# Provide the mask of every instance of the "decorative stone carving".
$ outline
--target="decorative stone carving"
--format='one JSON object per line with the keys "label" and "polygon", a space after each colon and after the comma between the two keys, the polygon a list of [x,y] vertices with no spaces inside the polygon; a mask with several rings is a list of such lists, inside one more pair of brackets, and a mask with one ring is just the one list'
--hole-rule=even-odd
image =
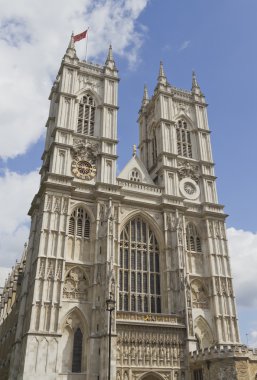
{"label": "decorative stone carving", "polygon": [[194,308],[207,308],[209,307],[208,296],[203,284],[201,281],[196,279],[197,280],[193,280],[191,284],[191,288],[192,304]]}
{"label": "decorative stone carving", "polygon": [[90,180],[95,177],[96,173],[96,158],[98,154],[98,145],[87,141],[79,140],[74,140],[75,144],[71,152],[73,159],[71,166],[71,171],[76,177],[81,179]]}
{"label": "decorative stone carving", "polygon": [[200,189],[196,181],[191,178],[187,176],[187,177],[184,178],[180,180],[179,188],[182,195],[186,198],[192,200],[194,200],[198,198],[200,194]]}
{"label": "decorative stone carving", "polygon": [[82,75],[82,74],[78,76],[79,84],[79,88],[81,89],[83,88],[87,90],[92,90],[98,93],[99,93],[99,91],[102,87],[102,85],[91,76],[87,75]]}
{"label": "decorative stone carving", "polygon": [[117,324],[117,349],[119,360],[117,360],[118,366],[131,365],[147,367],[154,365],[161,367],[176,365],[179,359],[183,362],[183,357],[182,352],[184,348],[184,336],[182,332],[174,331],[171,332],[169,328],[154,328],[142,326],[140,327],[121,327]]}
{"label": "decorative stone carving", "polygon": [[88,282],[85,275],[84,271],[81,268],[77,267],[73,267],[68,273],[66,276],[64,284],[63,293],[63,297],[66,298],[71,299],[86,300],[87,298],[87,294]]}
{"label": "decorative stone carving", "polygon": [[178,175],[180,180],[181,180],[188,177],[190,178],[198,184],[199,180],[199,175],[200,177],[199,170],[199,166],[198,166],[186,161],[187,160],[178,160]]}

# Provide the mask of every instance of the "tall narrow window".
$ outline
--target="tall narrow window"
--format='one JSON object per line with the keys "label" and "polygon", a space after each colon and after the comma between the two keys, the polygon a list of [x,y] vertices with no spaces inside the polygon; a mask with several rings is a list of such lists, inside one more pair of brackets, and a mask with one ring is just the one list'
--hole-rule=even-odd
{"label": "tall narrow window", "polygon": [[187,225],[186,232],[186,240],[187,250],[191,252],[202,252],[201,241],[200,237],[196,228],[194,224],[190,223]]}
{"label": "tall narrow window", "polygon": [[152,156],[153,164],[155,164],[157,159],[157,144],[156,133],[156,129],[153,130],[152,146]]}
{"label": "tall narrow window", "polygon": [[78,117],[77,132],[86,135],[93,136],[94,134],[95,115],[96,105],[94,100],[92,96],[88,94],[84,95],[79,104],[79,112]]}
{"label": "tall narrow window", "polygon": [[191,135],[186,122],[187,121],[179,120],[176,125],[177,150],[178,154],[178,155],[186,157],[192,158],[192,150]]}
{"label": "tall narrow window", "polygon": [[156,238],[150,227],[142,218],[138,217],[130,221],[124,228],[120,237],[120,256],[119,283],[120,287],[119,302],[119,310],[143,312],[161,313],[160,277],[159,248]]}
{"label": "tall narrow window", "polygon": [[75,209],[72,214],[69,220],[69,227],[68,231],[69,235],[78,236],[76,237],[90,238],[90,220],[88,215],[84,209],[80,207],[76,209]]}
{"label": "tall narrow window", "polygon": [[80,329],[81,328],[77,328],[74,334],[73,348],[72,357],[72,372],[76,373],[80,373],[81,371],[82,353],[82,349],[83,335]]}

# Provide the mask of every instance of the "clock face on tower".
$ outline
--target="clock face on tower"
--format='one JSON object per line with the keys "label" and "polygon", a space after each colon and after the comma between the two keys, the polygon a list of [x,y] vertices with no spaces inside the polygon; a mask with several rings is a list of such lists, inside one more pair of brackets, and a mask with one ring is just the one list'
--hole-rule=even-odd
{"label": "clock face on tower", "polygon": [[86,180],[90,180],[94,178],[96,174],[96,166],[92,163],[89,162],[89,161],[81,159],[82,160],[74,160],[72,163],[72,173],[78,178]]}

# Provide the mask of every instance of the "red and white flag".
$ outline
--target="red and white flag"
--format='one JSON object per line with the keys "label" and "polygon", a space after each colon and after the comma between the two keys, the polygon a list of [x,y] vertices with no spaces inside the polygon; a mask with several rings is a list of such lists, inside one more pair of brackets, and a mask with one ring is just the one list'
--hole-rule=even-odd
{"label": "red and white flag", "polygon": [[80,41],[82,39],[86,38],[87,34],[87,30],[85,30],[85,31],[81,33],[74,36],[73,37],[74,42]]}

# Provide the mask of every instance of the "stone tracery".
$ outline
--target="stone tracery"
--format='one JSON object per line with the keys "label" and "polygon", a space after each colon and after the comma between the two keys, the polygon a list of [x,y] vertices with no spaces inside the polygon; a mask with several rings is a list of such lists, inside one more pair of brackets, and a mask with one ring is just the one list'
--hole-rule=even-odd
{"label": "stone tracery", "polygon": [[67,273],[64,284],[63,297],[65,298],[72,299],[85,300],[87,299],[87,295],[88,281],[82,269],[78,267],[74,267]]}

